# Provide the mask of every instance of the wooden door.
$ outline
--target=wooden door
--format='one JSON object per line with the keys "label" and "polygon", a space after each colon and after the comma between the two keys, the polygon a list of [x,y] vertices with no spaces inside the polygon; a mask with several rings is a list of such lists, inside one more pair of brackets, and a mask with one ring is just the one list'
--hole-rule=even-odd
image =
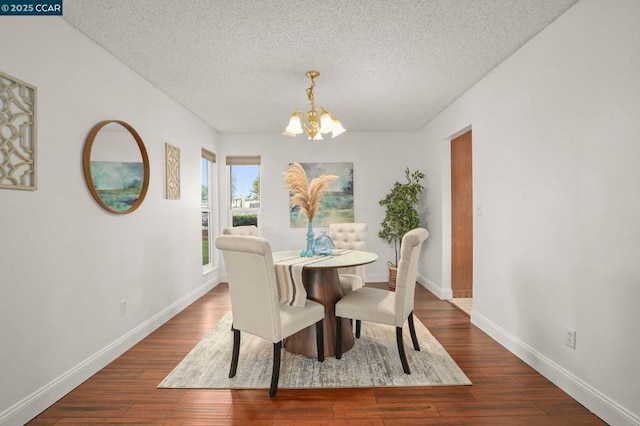
{"label": "wooden door", "polygon": [[452,284],[453,297],[472,297],[473,287],[473,209],[472,186],[472,132],[469,131],[451,141],[451,156],[452,240]]}

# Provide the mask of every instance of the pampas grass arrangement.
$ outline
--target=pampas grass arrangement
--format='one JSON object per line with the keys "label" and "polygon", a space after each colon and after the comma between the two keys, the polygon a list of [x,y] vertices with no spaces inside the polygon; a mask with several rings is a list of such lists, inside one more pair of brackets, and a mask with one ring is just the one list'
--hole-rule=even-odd
{"label": "pampas grass arrangement", "polygon": [[322,198],[332,181],[339,178],[335,175],[322,175],[314,179],[309,183],[304,168],[298,163],[292,163],[288,168],[285,177],[285,184],[292,194],[290,205],[291,208],[298,206],[301,213],[305,214],[311,224],[316,215]]}

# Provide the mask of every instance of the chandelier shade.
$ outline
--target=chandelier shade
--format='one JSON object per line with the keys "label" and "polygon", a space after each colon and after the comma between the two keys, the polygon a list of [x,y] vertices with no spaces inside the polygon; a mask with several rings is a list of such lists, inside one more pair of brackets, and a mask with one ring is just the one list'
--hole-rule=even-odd
{"label": "chandelier shade", "polygon": [[335,116],[321,106],[316,108],[314,94],[315,78],[319,76],[319,72],[315,71],[308,71],[305,75],[311,79],[311,86],[306,89],[308,99],[311,105],[310,110],[305,113],[299,109],[295,110],[290,119],[288,125],[285,129],[282,134],[288,136],[294,137],[305,132],[310,140],[322,140],[322,134],[326,134],[331,133],[333,138],[345,132],[346,130]]}

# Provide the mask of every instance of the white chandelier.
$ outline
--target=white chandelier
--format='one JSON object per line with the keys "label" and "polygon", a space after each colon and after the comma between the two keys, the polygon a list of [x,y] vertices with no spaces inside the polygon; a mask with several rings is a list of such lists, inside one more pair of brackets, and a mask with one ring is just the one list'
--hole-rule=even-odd
{"label": "white chandelier", "polygon": [[284,131],[283,135],[295,137],[297,135],[306,132],[310,140],[322,140],[322,134],[332,133],[332,139],[346,131],[335,116],[321,106],[316,109],[314,95],[314,89],[315,83],[314,79],[320,75],[318,71],[308,71],[305,75],[311,79],[311,86],[305,90],[311,105],[311,109],[305,114],[299,108],[294,112],[291,117],[288,125]]}

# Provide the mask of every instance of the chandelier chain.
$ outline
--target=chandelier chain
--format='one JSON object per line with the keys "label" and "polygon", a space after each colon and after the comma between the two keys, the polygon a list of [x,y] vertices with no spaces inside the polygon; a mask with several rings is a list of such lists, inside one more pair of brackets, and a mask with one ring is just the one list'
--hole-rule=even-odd
{"label": "chandelier chain", "polygon": [[308,98],[311,104],[311,109],[315,111],[315,102],[314,95],[315,79],[314,81],[315,76],[310,76],[311,82],[311,86],[308,88],[306,90]]}

